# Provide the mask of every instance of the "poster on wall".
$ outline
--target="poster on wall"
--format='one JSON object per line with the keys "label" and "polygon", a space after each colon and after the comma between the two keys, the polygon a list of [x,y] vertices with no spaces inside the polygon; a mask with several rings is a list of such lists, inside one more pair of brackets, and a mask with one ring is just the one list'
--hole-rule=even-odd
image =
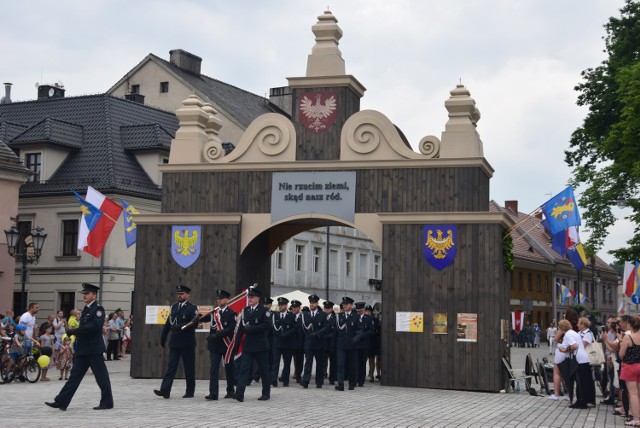
{"label": "poster on wall", "polygon": [[424,330],[423,323],[424,317],[422,312],[396,312],[396,332],[423,332]]}
{"label": "poster on wall", "polygon": [[466,342],[477,342],[477,314],[473,313],[457,313],[457,341]]}
{"label": "poster on wall", "polygon": [[[196,332],[204,332],[209,333],[211,326],[211,321],[207,321],[209,322],[199,322],[196,328]],[[208,306],[204,305],[206,306],[198,306],[198,311],[199,317],[203,317],[203,316],[211,313],[214,308],[214,307],[210,305]]]}
{"label": "poster on wall", "polygon": [[170,313],[170,306],[146,306],[145,317],[145,324],[157,325],[158,324],[165,324],[166,320]]}
{"label": "poster on wall", "polygon": [[433,324],[433,334],[442,334],[447,335],[447,313],[434,313]]}

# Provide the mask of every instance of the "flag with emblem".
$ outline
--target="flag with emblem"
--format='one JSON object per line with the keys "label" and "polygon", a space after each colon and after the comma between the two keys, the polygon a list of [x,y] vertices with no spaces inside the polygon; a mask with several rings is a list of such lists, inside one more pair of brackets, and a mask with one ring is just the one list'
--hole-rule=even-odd
{"label": "flag with emblem", "polygon": [[541,206],[542,210],[549,229],[552,235],[554,235],[572,226],[579,226],[581,223],[577,202],[574,195],[572,185],[568,187]]}
{"label": "flag with emblem", "polygon": [[248,304],[248,293],[249,289],[245,289],[239,294],[229,300],[227,307],[233,310],[237,314],[236,319],[237,323],[230,344],[228,344],[225,356],[225,364],[230,364],[234,360],[238,358],[242,355],[242,351],[245,335],[243,334],[238,334],[238,330],[241,323],[243,310]]}
{"label": "flag with emblem", "polygon": [[82,222],[85,223],[89,231],[92,231],[95,227],[103,214],[102,211],[90,203],[86,201],[76,192],[72,190],[72,191],[79,201],[82,214]]}
{"label": "flag with emblem", "polygon": [[89,186],[84,201],[98,209],[102,214],[95,223],[91,229],[86,221],[81,221],[78,239],[78,249],[90,254],[97,258],[99,258],[110,235],[122,211],[122,207],[93,188]]}
{"label": "flag with emblem", "polygon": [[140,213],[132,206],[126,200],[122,199],[122,205],[124,209],[124,219],[125,239],[127,248],[131,247],[136,242],[137,234],[137,228],[136,224],[133,220],[133,215]]}

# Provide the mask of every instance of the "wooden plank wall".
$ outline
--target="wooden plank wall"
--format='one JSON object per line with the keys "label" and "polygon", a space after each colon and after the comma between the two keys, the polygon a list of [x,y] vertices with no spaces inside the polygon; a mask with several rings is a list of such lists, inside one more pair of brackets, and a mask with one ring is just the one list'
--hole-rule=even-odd
{"label": "wooden plank wall", "polygon": [[[459,243],[454,263],[440,272],[425,261],[422,254],[422,225],[385,225],[383,233],[383,267],[382,368],[386,385],[486,391],[497,391],[501,390],[501,357],[506,345],[500,338],[500,319],[508,319],[509,311],[508,302],[509,282],[503,266],[503,257],[501,241],[502,226],[490,224],[466,224],[457,226]],[[478,313],[478,343],[460,342],[456,341],[456,319],[458,313]],[[396,332],[395,311],[424,312],[424,333]],[[434,312],[446,312],[448,325],[448,335],[432,335],[432,328]]]}

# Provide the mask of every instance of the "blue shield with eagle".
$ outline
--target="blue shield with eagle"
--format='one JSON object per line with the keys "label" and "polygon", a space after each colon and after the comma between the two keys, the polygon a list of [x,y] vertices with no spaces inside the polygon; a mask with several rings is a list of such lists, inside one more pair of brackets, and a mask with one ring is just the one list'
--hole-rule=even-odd
{"label": "blue shield with eagle", "polygon": [[173,258],[181,267],[186,268],[193,264],[196,261],[200,254],[201,240],[201,226],[173,225],[171,234],[172,238],[171,251]]}
{"label": "blue shield with eagle", "polygon": [[437,224],[435,225],[424,225],[422,233],[423,255],[426,261],[440,271],[450,265],[453,261],[457,252],[457,229],[455,225],[449,225]]}

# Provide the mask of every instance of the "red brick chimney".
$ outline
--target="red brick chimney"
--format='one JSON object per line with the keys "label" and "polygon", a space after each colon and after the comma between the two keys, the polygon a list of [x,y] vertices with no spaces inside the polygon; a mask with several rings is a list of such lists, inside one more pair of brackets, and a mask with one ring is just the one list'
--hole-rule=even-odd
{"label": "red brick chimney", "polygon": [[516,200],[508,200],[506,201],[505,202],[505,208],[510,210],[515,214],[517,215],[518,213],[518,201]]}

